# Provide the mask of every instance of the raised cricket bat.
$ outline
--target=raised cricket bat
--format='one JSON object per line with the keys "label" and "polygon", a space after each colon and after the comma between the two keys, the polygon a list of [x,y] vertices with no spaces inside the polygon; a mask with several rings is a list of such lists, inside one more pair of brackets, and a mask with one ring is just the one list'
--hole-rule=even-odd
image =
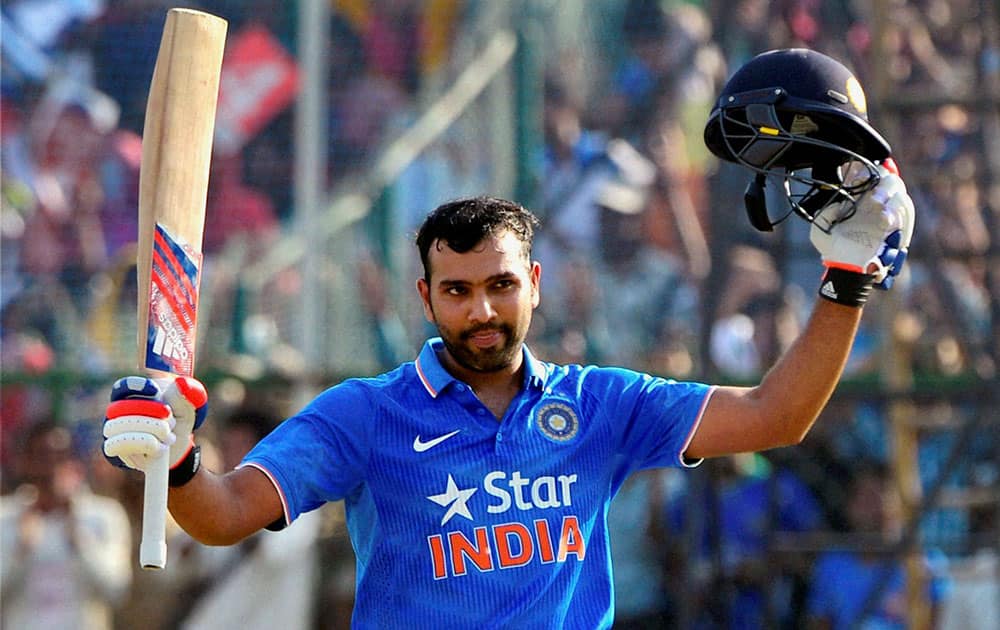
{"label": "raised cricket bat", "polygon": [[[153,377],[192,375],[194,369],[197,309],[202,260],[201,253],[214,126],[227,22],[219,17],[193,10],[173,8],[167,14],[148,97],[143,131],[139,189],[139,218],[137,263],[138,367]],[[166,524],[169,458],[166,453],[150,466],[145,477],[140,565],[145,569],[163,569],[166,563],[165,528]]]}

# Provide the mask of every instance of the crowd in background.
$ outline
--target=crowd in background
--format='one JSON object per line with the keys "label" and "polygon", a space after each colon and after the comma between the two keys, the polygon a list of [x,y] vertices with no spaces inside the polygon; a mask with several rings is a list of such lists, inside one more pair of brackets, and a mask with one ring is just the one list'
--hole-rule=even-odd
{"label": "crowd in background", "polygon": [[[517,156],[537,168],[538,191],[528,203],[542,219],[535,252],[544,269],[543,296],[528,343],[545,360],[624,365],[679,379],[751,381],[794,339],[810,310],[820,271],[805,223],[791,218],[769,235],[754,231],[742,213],[747,174],[711,158],[701,140],[706,115],[728,74],[759,51],[801,45],[828,53],[852,67],[868,90],[872,121],[889,137],[919,214],[907,272],[892,293],[874,296],[849,363],[847,395],[837,395],[803,446],[707,462],[694,473],[666,470],[639,474],[623,487],[611,514],[620,628],[798,627],[822,618],[833,628],[850,628],[852,614],[899,628],[909,614],[904,562],[893,542],[918,536],[928,549],[919,561],[924,601],[942,628],[981,627],[997,614],[998,485],[996,412],[978,391],[910,401],[921,424],[917,481],[925,490],[940,485],[945,498],[914,526],[891,463],[896,406],[876,394],[890,356],[913,383],[996,383],[999,278],[996,262],[1000,139],[1000,33],[986,1],[905,0],[889,3],[890,20],[865,3],[803,0],[714,2],[603,0],[581,5],[593,13],[591,50],[549,49],[538,108],[540,156]],[[172,530],[166,573],[134,571],[143,480],[109,466],[95,447],[110,377],[130,366],[134,331],[134,241],[144,104],[167,1],[13,0],[2,8],[0,290],[3,382],[0,453],[3,626],[25,617],[41,627],[204,627],[346,628],[353,591],[353,558],[338,505],[323,509],[281,534],[262,533],[231,549],[205,549]],[[328,56],[328,188],[364,172],[379,149],[427,104],[462,60],[452,44],[485,4],[471,0],[332,0]],[[290,230],[295,214],[292,191],[293,109],[287,106],[236,151],[213,157],[205,236],[206,270],[255,259]],[[293,409],[295,373],[272,356],[261,380],[240,378],[242,363],[232,359],[211,386],[213,412],[201,437],[210,467],[225,470]],[[392,300],[387,264],[372,241],[353,260],[374,365],[382,369],[413,357],[428,328]],[[458,143],[445,146],[445,163],[415,165],[447,173],[445,189],[403,177],[392,200],[402,216],[418,217],[475,178],[475,157]],[[293,56],[296,42],[296,3],[221,0],[201,5],[228,19],[230,36],[260,23]],[[268,283],[269,299],[294,303],[306,288],[292,269]],[[274,322],[251,316],[238,334],[242,351],[274,338]],[[240,292],[221,282],[210,300],[238,304]],[[969,601],[985,602],[969,626]],[[547,3],[556,21],[566,0]]]}

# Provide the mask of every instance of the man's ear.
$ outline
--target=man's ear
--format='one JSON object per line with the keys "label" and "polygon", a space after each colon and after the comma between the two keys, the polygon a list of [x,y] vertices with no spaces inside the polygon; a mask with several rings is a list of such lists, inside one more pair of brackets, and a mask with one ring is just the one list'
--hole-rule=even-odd
{"label": "man's ear", "polygon": [[532,292],[532,304],[533,308],[537,308],[540,303],[540,288],[541,266],[539,262],[535,261],[531,264],[530,277]]}
{"label": "man's ear", "polygon": [[430,302],[430,288],[427,282],[424,278],[418,278],[416,282],[416,287],[421,299],[425,317],[429,323],[436,324]]}

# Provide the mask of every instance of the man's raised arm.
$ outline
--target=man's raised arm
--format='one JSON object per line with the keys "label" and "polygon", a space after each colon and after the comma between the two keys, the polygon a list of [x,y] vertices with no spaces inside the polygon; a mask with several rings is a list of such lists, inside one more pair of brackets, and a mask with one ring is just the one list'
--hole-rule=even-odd
{"label": "man's raised arm", "polygon": [[826,271],[821,281],[818,300],[806,328],[792,346],[767,373],[757,387],[720,387],[713,393],[686,454],[694,459],[740,452],[756,451],[798,443],[803,439],[830,398],[846,364],[861,317],[862,308],[873,286],[888,288],[905,260],[914,226],[914,208],[904,184],[891,164],[880,169],[880,181],[860,199],[852,215],[832,225],[812,224],[811,240],[821,255]]}
{"label": "man's raised arm", "polygon": [[211,545],[233,544],[284,517],[279,492],[264,473],[252,467],[242,468],[220,475],[201,468],[200,448],[194,442],[193,432],[203,423],[207,412],[207,394],[203,385],[193,378],[181,377],[174,380],[161,380],[133,376],[120,379],[114,384],[103,428],[105,457],[116,466],[144,471],[151,461],[165,450],[169,450],[170,472],[169,510],[180,526],[199,542]]}

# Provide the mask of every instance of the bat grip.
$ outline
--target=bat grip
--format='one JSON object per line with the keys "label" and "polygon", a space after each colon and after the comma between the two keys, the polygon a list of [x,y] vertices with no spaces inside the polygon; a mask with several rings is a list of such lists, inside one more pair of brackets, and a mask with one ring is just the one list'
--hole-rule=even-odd
{"label": "bat grip", "polygon": [[141,568],[149,570],[159,570],[164,568],[166,563],[166,543],[165,539],[169,469],[169,451],[165,450],[162,454],[149,464],[145,474],[142,525],[142,535],[139,552]]}

